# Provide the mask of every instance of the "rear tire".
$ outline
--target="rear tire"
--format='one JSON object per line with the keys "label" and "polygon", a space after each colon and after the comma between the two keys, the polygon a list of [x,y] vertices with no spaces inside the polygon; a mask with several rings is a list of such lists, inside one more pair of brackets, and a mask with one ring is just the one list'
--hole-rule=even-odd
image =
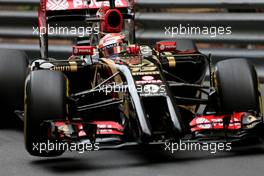
{"label": "rear tire", "polygon": [[259,89],[259,84],[257,74],[254,65],[245,59],[230,59],[228,60],[221,61],[216,64],[215,81],[215,85],[217,89],[219,97],[220,103],[220,112],[224,113],[243,112],[254,111],[258,113],[261,112],[262,106],[261,97]]}
{"label": "rear tire", "polygon": [[20,51],[16,50],[4,49],[0,49],[0,98],[2,103],[1,107],[0,105],[1,116],[6,117],[1,119],[0,127],[1,126],[5,126],[7,121],[8,122],[9,122],[9,118],[13,116],[14,116],[14,111],[17,110],[23,110],[23,106],[24,104],[23,100],[24,94],[24,84],[27,73],[28,62],[28,58],[25,52]]}
{"label": "rear tire", "polygon": [[40,143],[48,143],[48,131],[43,131],[43,128],[41,128],[41,124],[45,121],[50,120],[65,120],[67,112],[66,113],[67,108],[66,99],[68,92],[67,83],[68,81],[64,74],[60,72],[45,70],[38,70],[30,73],[29,78],[26,84],[25,105],[24,135],[25,139],[25,145],[26,149],[31,155],[38,156],[49,157],[58,156],[64,153],[64,151],[60,151],[54,150],[45,152],[41,152],[35,148],[33,144]]}

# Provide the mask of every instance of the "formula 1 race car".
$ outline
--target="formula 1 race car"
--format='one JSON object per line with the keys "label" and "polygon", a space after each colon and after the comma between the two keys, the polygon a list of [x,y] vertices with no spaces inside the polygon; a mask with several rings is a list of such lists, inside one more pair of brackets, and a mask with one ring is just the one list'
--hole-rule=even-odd
{"label": "formula 1 race car", "polygon": [[[8,50],[0,50],[0,97],[5,104],[0,111],[7,113],[14,112],[24,120],[25,147],[30,154],[36,156],[60,156],[65,150],[48,150],[41,152],[34,148],[35,144],[48,142],[61,143],[82,143],[99,144],[100,148],[116,148],[134,144],[160,144],[166,141],[190,140],[201,141],[222,141],[231,142],[249,138],[261,139],[263,135],[263,120],[261,96],[257,75],[254,65],[242,58],[229,59],[218,62],[214,67],[211,63],[211,57],[200,53],[192,41],[188,40],[159,41],[154,46],[142,45],[135,43],[134,15],[133,2],[124,0],[104,2],[88,1],[67,0],[59,4],[54,4],[52,0],[42,0],[39,9],[39,20],[41,57],[30,62],[24,52]],[[73,47],[72,56],[66,59],[55,59],[49,56],[47,27],[52,24],[64,23],[70,22],[69,26],[78,24],[100,30],[84,37],[75,37],[76,41]]]}

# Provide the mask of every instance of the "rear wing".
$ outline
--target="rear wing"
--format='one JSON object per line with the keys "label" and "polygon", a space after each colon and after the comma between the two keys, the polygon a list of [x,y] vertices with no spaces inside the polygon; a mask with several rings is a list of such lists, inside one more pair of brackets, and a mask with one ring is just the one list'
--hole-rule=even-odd
{"label": "rear wing", "polygon": [[[42,0],[45,1],[42,5],[46,6],[45,7],[45,11],[51,11],[66,10],[64,11],[71,10],[77,10],[84,9],[82,10],[89,9],[98,9],[104,6],[110,6],[109,1],[95,0]],[[118,8],[127,8],[135,3],[130,0],[115,0],[115,7]]]}
{"label": "rear wing", "polygon": [[129,15],[132,13],[135,2],[135,0],[40,0],[40,5],[38,13],[38,24],[40,36],[40,50],[41,58],[48,58],[48,38],[47,27],[47,21],[54,17],[63,17],[67,16],[70,21],[70,14],[74,17],[83,16],[83,14],[88,15],[92,20],[97,11],[102,8],[108,6],[112,9],[118,9],[120,14],[125,15],[130,19],[135,17]]}

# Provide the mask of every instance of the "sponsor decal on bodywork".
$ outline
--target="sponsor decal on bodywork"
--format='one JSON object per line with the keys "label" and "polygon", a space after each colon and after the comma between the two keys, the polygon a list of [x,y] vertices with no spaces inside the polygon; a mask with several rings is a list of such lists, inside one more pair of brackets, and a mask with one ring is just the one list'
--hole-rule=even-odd
{"label": "sponsor decal on bodywork", "polygon": [[[46,10],[49,11],[61,10],[65,10],[84,9],[98,9],[104,6],[109,6],[109,2],[107,1],[97,2],[99,1],[94,0],[90,0],[90,4],[88,0],[47,0],[46,6]],[[115,0],[115,4],[117,8],[124,8],[128,7],[129,3],[125,0]]]}
{"label": "sponsor decal on bodywork", "polygon": [[[191,131],[195,131],[208,130],[208,129],[213,130],[225,129],[225,128],[229,130],[236,130],[241,129],[241,125],[242,117],[246,114],[242,112],[240,113],[236,113],[229,115],[222,115],[218,116],[212,115],[198,116],[193,119],[190,123],[191,129]],[[227,127],[224,126],[224,118],[228,118],[230,119]]]}

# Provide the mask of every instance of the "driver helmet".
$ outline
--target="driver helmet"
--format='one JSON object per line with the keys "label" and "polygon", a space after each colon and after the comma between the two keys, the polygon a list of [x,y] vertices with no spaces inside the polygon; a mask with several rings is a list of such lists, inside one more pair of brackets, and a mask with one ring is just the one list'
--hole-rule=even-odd
{"label": "driver helmet", "polygon": [[125,36],[121,34],[115,33],[111,33],[106,35],[101,39],[100,38],[99,45],[99,52],[101,57],[111,57],[116,56],[119,54],[126,52],[127,45],[125,41]]}

